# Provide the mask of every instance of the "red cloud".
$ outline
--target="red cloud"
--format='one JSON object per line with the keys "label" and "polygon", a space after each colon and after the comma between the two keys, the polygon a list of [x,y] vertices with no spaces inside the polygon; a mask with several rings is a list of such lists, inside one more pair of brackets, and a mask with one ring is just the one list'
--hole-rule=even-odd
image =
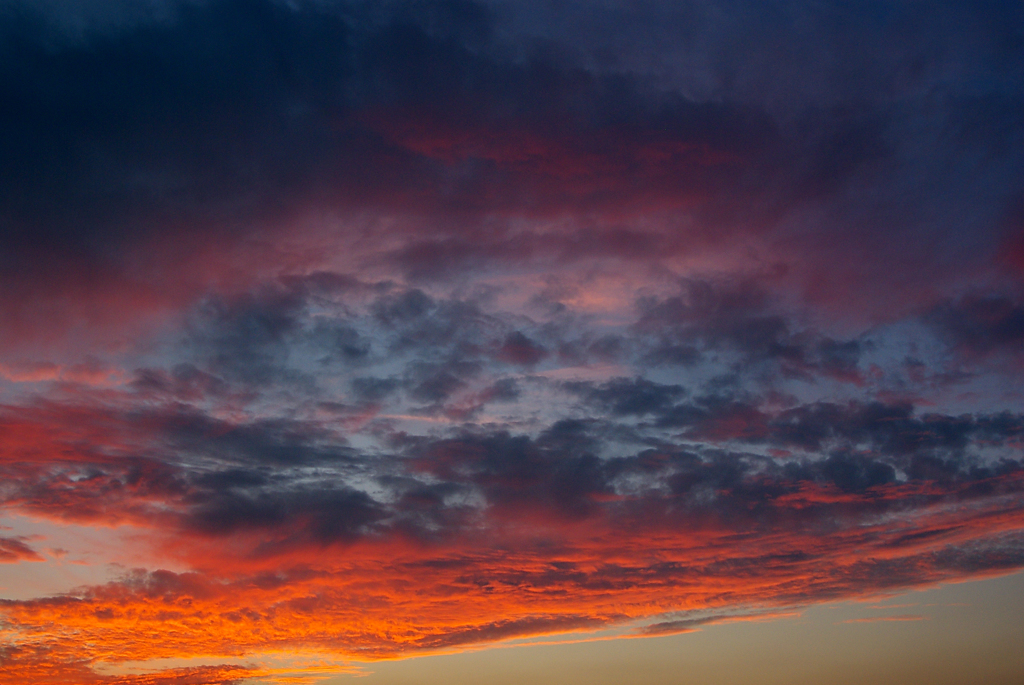
{"label": "red cloud", "polygon": [[0,537],[0,563],[13,563],[23,561],[43,561],[45,560],[24,542],[24,538],[18,537]]}

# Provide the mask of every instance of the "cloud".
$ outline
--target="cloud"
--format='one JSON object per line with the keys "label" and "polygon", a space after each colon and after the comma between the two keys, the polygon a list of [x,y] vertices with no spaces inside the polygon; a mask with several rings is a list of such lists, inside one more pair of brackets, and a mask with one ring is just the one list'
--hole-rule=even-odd
{"label": "cloud", "polygon": [[730,279],[687,279],[680,283],[679,294],[663,298],[645,296],[637,301],[640,316],[633,327],[649,346],[643,361],[654,365],[675,364],[688,367],[697,364],[703,355],[717,352],[732,353],[740,356],[738,363],[746,366],[768,363],[777,364],[786,376],[820,376],[857,384],[864,382],[858,366],[861,357],[871,346],[870,342],[855,339],[838,341],[811,328],[796,330],[794,319],[782,312],[766,287],[756,279],[734,281]]}
{"label": "cloud", "polygon": [[[74,327],[107,346],[218,290],[245,292],[267,274],[294,276],[331,268],[332,245],[344,244],[354,262],[420,283],[463,282],[482,270],[563,269],[594,260],[662,269],[698,256],[779,272],[775,285],[839,318],[891,317],[934,306],[968,278],[992,272],[1024,175],[1014,143],[1021,58],[1011,31],[1013,10],[999,2],[927,13],[902,10],[882,27],[875,13],[849,10],[841,32],[831,16],[797,1],[781,14],[803,18],[791,24],[744,2],[726,18],[694,4],[674,11],[630,6],[570,19],[574,11],[467,3],[395,3],[371,9],[360,4],[219,0],[207,3],[169,2],[136,11],[11,3],[0,86],[6,96],[0,225],[9,346],[59,345]],[[725,315],[708,337],[789,366],[791,371],[858,380],[859,340],[805,340],[777,313],[753,311],[755,292],[689,302],[690,316],[716,308]],[[670,337],[649,351],[651,362],[692,364],[700,346]],[[339,359],[359,360],[372,343],[348,330],[324,333]],[[727,49],[740,37],[774,56],[738,63]],[[886,40],[875,53],[862,50],[899,26],[918,26],[914,40]],[[674,299],[654,299],[648,318],[682,313]],[[768,25],[795,51],[780,58],[765,33]],[[650,62],[652,43],[681,61]],[[667,36],[694,35],[686,48]],[[837,304],[854,287],[860,297]],[[818,58],[796,57],[813,46]]]}
{"label": "cloud", "polygon": [[1019,350],[1024,338],[1024,306],[1010,297],[993,294],[967,296],[955,301],[942,302],[925,315],[926,320],[963,352],[973,356],[983,356],[998,352],[1013,354]]}
{"label": "cloud", "polygon": [[629,379],[617,378],[595,387],[592,383],[570,382],[566,386],[570,391],[579,393],[592,402],[604,407],[616,416],[631,415],[642,415],[660,412],[669,408],[674,400],[685,394],[684,388],[678,385],[663,385],[640,378]]}
{"label": "cloud", "polygon": [[511,364],[526,366],[534,366],[549,355],[548,351],[517,330],[507,336],[498,351],[496,357],[501,360]]}
{"label": "cloud", "polygon": [[44,561],[44,559],[24,542],[25,538],[21,537],[0,537],[0,563],[16,563],[22,561]]}
{"label": "cloud", "polygon": [[[42,515],[128,521],[158,528],[163,552],[201,571],[186,573],[136,571],[117,581],[58,597],[5,602],[0,609],[24,651],[48,644],[82,659],[101,644],[105,660],[136,660],[215,653],[233,657],[266,649],[324,649],[358,658],[397,656],[525,635],[623,624],[695,604],[717,610],[716,619],[663,621],[644,634],[678,632],[734,616],[729,607],[742,602],[782,606],[848,598],[1015,568],[1024,563],[1020,469],[970,469],[952,460],[941,478],[920,470],[897,482],[889,464],[843,453],[800,462],[697,447],[691,450],[648,449],[629,456],[599,458],[605,429],[598,422],[564,421],[551,424],[534,438],[476,429],[446,438],[394,437],[392,455],[378,463],[368,454],[358,458],[360,478],[344,485],[352,473],[320,463],[318,478],[231,452],[211,451],[189,468],[110,456],[86,469],[90,476],[55,479],[50,472],[20,471],[21,494],[9,493],[6,506]],[[32,660],[21,652],[7,656],[10,672],[31,673]],[[76,639],[51,643],[57,625],[74,628]],[[369,476],[377,481],[371,492],[355,488]],[[460,599],[457,613],[444,609],[456,593]],[[139,436],[162,445],[158,433]],[[140,629],[153,639],[138,640]]]}
{"label": "cloud", "polygon": [[90,685],[239,685],[250,678],[268,674],[262,669],[231,665],[173,668],[151,673],[128,675],[101,675],[90,668],[91,663],[71,655],[58,654],[54,649],[34,647],[11,647],[0,654],[0,661],[5,667],[5,672],[0,674],[0,683],[19,683],[28,678],[37,683],[58,683],[75,682]]}
{"label": "cloud", "polygon": [[327,491],[319,488],[311,492],[271,493],[252,497],[227,488],[210,497],[202,498],[202,503],[193,509],[184,524],[188,528],[202,534],[224,536],[254,530],[276,530],[283,540],[265,537],[260,546],[288,545],[297,542],[294,535],[287,535],[286,530],[294,526],[323,545],[339,541],[350,541],[368,534],[376,522],[383,518],[383,510],[364,492],[352,490]]}
{"label": "cloud", "polygon": [[[0,680],[135,683],[231,682],[285,674],[230,665],[110,677],[97,664],[309,650],[357,659],[390,658],[536,634],[635,625],[659,635],[791,608],[1024,568],[1024,418],[1019,411],[1021,319],[1017,218],[1023,184],[1020,8],[1012,3],[826,7],[811,3],[611,3],[581,8],[547,3],[167,1],[136,8],[123,3],[6,3],[0,28],[0,513],[120,530],[146,567],[56,596],[4,602]],[[43,561],[20,530],[0,540],[0,562]],[[118,552],[95,548],[99,564]]]}
{"label": "cloud", "polygon": [[676,619],[649,624],[634,630],[635,635],[646,637],[653,637],[694,632],[704,626],[741,621],[757,621],[770,620],[787,617],[798,616],[797,612],[786,612],[764,612],[715,614]]}
{"label": "cloud", "polygon": [[763,116],[735,105],[696,104],[678,96],[645,94],[636,79],[595,75],[538,52],[526,64],[500,57],[490,29],[493,20],[482,6],[466,4],[463,13],[423,4],[408,13],[394,6],[374,15],[356,5],[287,7],[271,2],[225,1],[169,4],[168,17],[85,32],[75,40],[48,32],[46,15],[24,7],[11,10],[5,63],[20,65],[0,74],[4,90],[18,106],[5,109],[7,166],[3,241],[37,257],[75,255],[91,278],[103,267],[125,268],[104,256],[106,245],[136,246],[173,222],[176,230],[219,231],[225,216],[262,221],[310,202],[363,208],[380,204],[428,211],[475,209],[480,192],[490,193],[489,205],[521,207],[524,197],[538,207],[566,201],[587,204],[624,197],[614,179],[627,169],[642,171],[652,192],[667,200],[675,192],[704,187],[716,166],[729,165],[771,131]]}

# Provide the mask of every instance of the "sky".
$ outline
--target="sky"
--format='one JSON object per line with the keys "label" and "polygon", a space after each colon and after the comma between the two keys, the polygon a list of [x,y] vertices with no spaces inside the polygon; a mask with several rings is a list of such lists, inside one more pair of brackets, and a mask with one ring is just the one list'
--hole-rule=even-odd
{"label": "sky", "polygon": [[1024,666],[1024,184],[1024,7],[1019,2],[682,0],[678,1],[0,0],[0,683],[99,685],[427,684],[592,683],[1017,683]]}

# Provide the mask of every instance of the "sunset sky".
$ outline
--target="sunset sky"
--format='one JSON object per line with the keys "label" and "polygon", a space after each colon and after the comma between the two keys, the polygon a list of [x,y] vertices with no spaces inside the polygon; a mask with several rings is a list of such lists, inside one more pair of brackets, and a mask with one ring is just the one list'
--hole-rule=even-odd
{"label": "sunset sky", "polygon": [[491,0],[0,0],[0,685],[347,685],[856,683],[1009,685],[1024,680],[1024,60],[1024,5],[1017,1]]}

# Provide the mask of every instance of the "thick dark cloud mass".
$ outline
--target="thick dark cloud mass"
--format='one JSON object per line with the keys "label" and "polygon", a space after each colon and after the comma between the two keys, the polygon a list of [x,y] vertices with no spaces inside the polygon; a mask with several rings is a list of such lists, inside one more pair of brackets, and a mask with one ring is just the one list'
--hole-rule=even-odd
{"label": "thick dark cloud mass", "polygon": [[[502,57],[491,40],[488,11],[470,4],[398,6],[373,12],[357,4],[289,7],[265,0],[228,0],[172,6],[169,17],[62,41],[30,8],[10,8],[5,28],[4,238],[15,246],[102,250],[111,240],[120,245],[171,222],[203,230],[264,220],[308,200],[357,209],[386,205],[389,211],[541,211],[553,202],[573,208],[617,202],[621,193],[603,185],[632,165],[647,176],[625,193],[698,192],[707,184],[700,148],[738,156],[762,144],[772,127],[764,116],[737,106],[699,104],[674,95],[647,93],[635,77],[593,74],[540,51],[523,60]],[[640,155],[647,149],[669,157],[651,168]],[[688,153],[697,165],[685,176]],[[666,187],[644,189],[651,181]]]}
{"label": "thick dark cloud mass", "polygon": [[[260,655],[312,653],[348,659],[380,659],[531,635],[619,626],[637,636],[675,633],[808,605],[1024,568],[1024,204],[1024,9],[1012,2],[605,2],[601,3],[176,0],[139,4],[4,2],[0,17],[0,561],[14,573],[64,562],[122,571],[45,597],[0,600],[0,682],[229,683],[317,676],[318,670],[273,670]],[[213,657],[253,664],[176,668],[145,675],[106,675],[120,663]]]}
{"label": "thick dark cloud mass", "polygon": [[[291,5],[266,0],[220,0],[158,4],[150,17],[80,10],[92,20],[14,2],[5,7],[3,27],[0,233],[8,314],[32,329],[43,325],[16,303],[31,292],[64,319],[67,290],[103,300],[124,306],[122,288],[159,307],[226,277],[224,262],[255,230],[268,241],[309,212],[364,216],[367,211],[411,219],[372,227],[375,234],[396,233],[382,256],[411,277],[437,279],[486,264],[606,256],[649,261],[729,243],[734,236],[764,236],[779,262],[794,260],[794,278],[812,299],[831,301],[856,281],[868,309],[882,312],[887,288],[913,303],[929,296],[935,273],[975,275],[1014,236],[1023,170],[1018,117],[1024,68],[1019,10],[1008,3],[892,7],[861,3],[831,10],[789,3],[774,10],[737,2],[719,17],[702,5],[607,7],[557,11],[463,3],[302,3]],[[356,220],[325,229],[335,239],[365,246]],[[864,266],[878,285],[857,281]],[[244,268],[230,278],[250,280]]]}

